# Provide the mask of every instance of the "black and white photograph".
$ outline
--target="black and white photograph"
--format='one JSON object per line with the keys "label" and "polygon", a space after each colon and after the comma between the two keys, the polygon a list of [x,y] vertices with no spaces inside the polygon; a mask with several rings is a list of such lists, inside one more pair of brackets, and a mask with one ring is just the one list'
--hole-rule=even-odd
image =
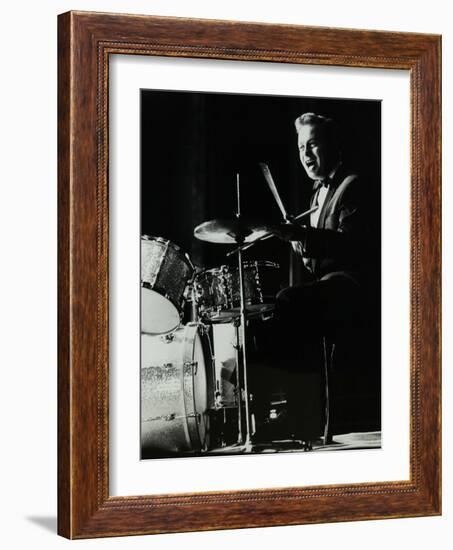
{"label": "black and white photograph", "polygon": [[141,459],[288,452],[307,452],[381,448],[381,100],[373,100],[214,93],[141,89],[141,99],[141,311]]}
{"label": "black and white photograph", "polygon": [[412,550],[451,549],[453,518],[453,445],[449,445],[453,414],[452,338],[453,308],[453,162],[442,146],[453,143],[453,30],[448,2],[359,4],[354,0],[256,2],[49,0],[37,3],[18,1],[3,5],[2,164],[3,310],[2,479],[2,537],[4,549],[67,550],[69,543],[85,549],[171,550],[175,545],[186,550],[303,547],[319,549],[376,550],[403,544]]}

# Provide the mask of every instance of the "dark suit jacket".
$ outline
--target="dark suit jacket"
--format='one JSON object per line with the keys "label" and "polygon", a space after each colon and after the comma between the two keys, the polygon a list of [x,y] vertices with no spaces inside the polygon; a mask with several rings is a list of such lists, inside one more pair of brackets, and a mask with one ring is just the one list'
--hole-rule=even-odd
{"label": "dark suit jacket", "polygon": [[[358,176],[341,165],[330,182],[329,187],[319,218],[317,228],[307,227],[301,240],[304,257],[310,258],[311,270],[315,277],[319,279],[335,273],[342,274],[358,282],[362,282],[372,268],[369,256],[370,249],[368,239],[370,218],[367,214],[364,183]],[[314,189],[310,206],[314,206],[318,189]]]}

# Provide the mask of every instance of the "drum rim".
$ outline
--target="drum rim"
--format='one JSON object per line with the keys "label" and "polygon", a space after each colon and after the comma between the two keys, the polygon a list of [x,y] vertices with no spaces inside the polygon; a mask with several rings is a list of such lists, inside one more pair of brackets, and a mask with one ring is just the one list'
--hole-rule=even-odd
{"label": "drum rim", "polygon": [[[238,270],[238,266],[230,266],[226,264],[222,264],[218,266],[202,270],[196,274],[195,278],[207,273],[220,273],[225,272],[230,273]],[[252,267],[261,267],[259,266],[272,267],[279,269],[281,264],[269,260],[251,260],[243,262],[243,268]]]}
{"label": "drum rim", "polygon": [[[170,329],[166,330],[162,332],[150,332],[143,329],[142,324],[140,327],[141,332],[152,335],[162,335],[167,334],[173,332],[177,330],[181,327],[182,317],[182,311],[183,305],[176,304],[174,298],[167,293],[161,292],[156,290],[156,286],[152,287],[146,282],[141,281],[141,288],[154,293],[163,298],[173,307],[177,314],[179,321],[177,325]],[[140,310],[142,315],[143,302],[143,298],[141,294],[140,301]]]}
{"label": "drum rim", "polygon": [[144,234],[142,236],[141,234],[141,239],[149,242],[154,241],[170,246],[178,251],[180,251],[183,255],[185,258],[185,254],[180,246],[168,239],[161,237],[156,236],[152,235]]}
{"label": "drum rim", "polygon": [[[188,253],[184,252],[182,248],[171,240],[151,235],[143,234],[140,239],[143,241],[151,242],[155,241],[162,244],[166,246],[167,250],[169,247],[178,253],[178,258],[182,258],[183,262],[188,266],[191,273],[188,279],[189,281],[194,277],[195,267]],[[142,261],[143,255],[141,252],[141,263]]]}
{"label": "drum rim", "polygon": [[222,265],[215,267],[205,269],[197,273],[195,277],[196,278],[203,274],[210,273],[221,272],[225,270],[230,271],[231,267],[225,264],[222,264]]}
{"label": "drum rim", "polygon": [[[214,392],[212,367],[214,359],[211,340],[204,324],[200,322],[193,321],[179,328],[184,330],[183,357],[183,364],[188,360],[194,361],[195,348],[197,335],[199,339],[204,363],[205,380],[207,401],[205,411],[199,413],[195,396],[193,374],[190,378],[184,374],[184,367],[182,373],[183,405],[186,412],[185,427],[187,430],[188,441],[191,445],[192,449],[198,448],[198,452],[203,452],[208,445],[207,441],[209,438],[209,416],[207,412],[210,406],[209,397]],[[190,419],[187,413],[189,403],[193,408],[193,414],[200,414],[200,421],[196,416]],[[190,401],[186,391],[186,383],[191,385],[190,392],[191,396]],[[204,438],[201,437],[201,423],[204,423]]]}
{"label": "drum rim", "polygon": [[[277,264],[279,263],[268,260],[248,260],[250,261],[245,261],[243,264],[244,268],[249,267],[260,267],[258,266],[274,267],[278,269],[280,268],[280,264]],[[236,266],[235,269],[239,269]]]}

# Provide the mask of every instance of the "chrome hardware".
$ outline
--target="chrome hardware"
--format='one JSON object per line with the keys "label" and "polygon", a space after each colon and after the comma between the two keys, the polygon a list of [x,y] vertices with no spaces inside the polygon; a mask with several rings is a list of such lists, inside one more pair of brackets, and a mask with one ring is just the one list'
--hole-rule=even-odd
{"label": "chrome hardware", "polygon": [[191,362],[184,362],[184,368],[191,368],[194,376],[197,374],[198,368],[198,363],[197,361],[193,361]]}
{"label": "chrome hardware", "polygon": [[186,415],[176,415],[176,413],[172,413],[167,415],[162,415],[154,417],[147,418],[142,421],[145,422],[149,422],[162,420],[165,421],[171,421],[179,419],[188,418],[195,418],[198,422],[201,418],[201,414],[199,413],[193,413]]}

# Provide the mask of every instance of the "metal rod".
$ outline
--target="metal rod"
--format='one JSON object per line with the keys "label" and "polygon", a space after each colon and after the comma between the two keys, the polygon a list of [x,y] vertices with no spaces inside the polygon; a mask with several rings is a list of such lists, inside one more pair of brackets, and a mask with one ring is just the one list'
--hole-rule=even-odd
{"label": "metal rod", "polygon": [[254,241],[240,247],[234,249],[226,254],[226,257],[228,257],[235,254],[239,252],[239,249],[243,251],[253,246],[257,243],[266,240],[275,236],[274,233],[268,233],[258,238]]}
{"label": "metal rod", "polygon": [[[242,340],[241,344],[242,358],[242,368],[244,385],[245,403],[246,427],[246,434],[245,445],[251,445],[251,426],[249,400],[247,368],[246,349],[246,325],[245,304],[244,281],[243,274],[242,253],[241,248],[244,244],[244,239],[240,238],[237,243],[239,246],[238,257],[240,296],[240,335]],[[236,217],[239,219],[241,215],[240,200],[240,180],[239,173],[236,173],[236,180],[237,204],[237,210]],[[239,383],[239,388],[240,392],[239,397],[239,410],[241,410],[242,404],[242,397],[241,386]],[[242,436],[242,425],[241,427],[241,438]]]}
{"label": "metal rod", "polygon": [[198,310],[197,306],[196,299],[195,281],[193,281],[191,287],[191,321],[194,322],[198,322],[199,320]]}
{"label": "metal rod", "polygon": [[[239,248],[243,251],[253,246],[259,242],[261,242],[271,238],[275,236],[274,232],[269,232],[259,237],[253,241],[229,251],[226,255],[227,258],[239,252]],[[314,212],[320,207],[315,206],[293,218],[294,221],[298,221]],[[291,223],[289,220],[292,218],[288,218],[287,223]]]}
{"label": "metal rod", "polygon": [[235,354],[236,359],[237,379],[237,388],[236,386],[238,409],[238,435],[237,444],[243,444],[242,421],[242,395],[240,373],[240,343],[239,326],[238,321],[236,318],[234,321],[236,339]]}
{"label": "metal rod", "polygon": [[244,282],[243,273],[242,254],[242,250],[238,250],[238,257],[240,292],[240,300],[241,304],[240,308],[241,318],[241,323],[240,327],[242,340],[242,353],[243,375],[244,384],[245,402],[246,428],[246,436],[245,445],[251,445],[251,424],[248,385],[247,363],[246,344],[246,320],[245,303]]}

